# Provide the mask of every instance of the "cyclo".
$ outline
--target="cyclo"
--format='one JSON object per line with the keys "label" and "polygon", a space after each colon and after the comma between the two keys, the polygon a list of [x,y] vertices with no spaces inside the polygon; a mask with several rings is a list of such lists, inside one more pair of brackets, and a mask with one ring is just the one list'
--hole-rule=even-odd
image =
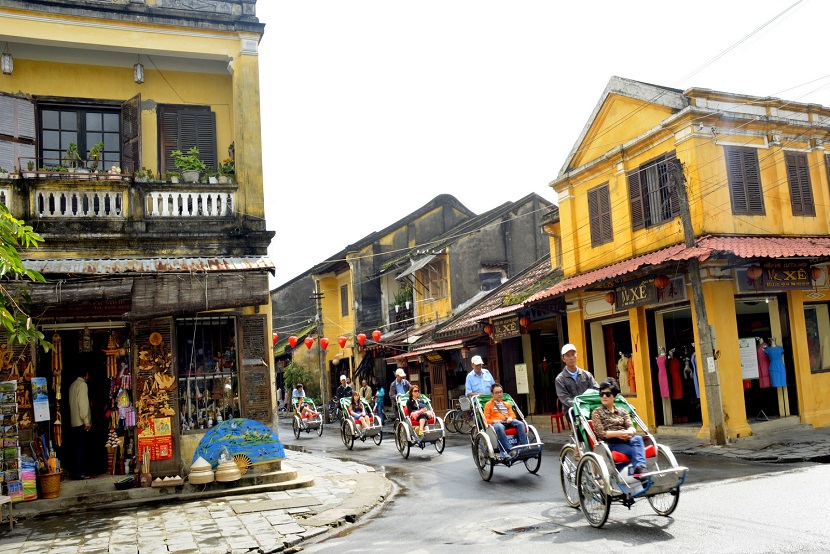
{"label": "cyclo", "polygon": [[631,405],[621,395],[617,395],[614,405],[627,411],[636,429],[643,433],[647,466],[647,471],[637,478],[628,475],[629,459],[624,454],[611,451],[605,441],[598,441],[593,429],[590,413],[601,404],[598,390],[589,390],[574,399],[573,408],[568,414],[572,429],[572,438],[560,451],[560,480],[567,503],[572,507],[580,507],[588,522],[595,528],[601,528],[607,520],[611,503],[620,503],[630,509],[637,498],[646,498],[653,509],[658,515],[669,516],[675,509],[679,500],[681,486],[685,479],[688,468],[679,466],[670,448],[657,442]]}
{"label": "cyclo", "polygon": [[[473,427],[471,431],[472,445],[472,455],[482,479],[488,482],[492,477],[494,466],[500,464],[509,467],[518,462],[523,462],[530,473],[535,474],[539,469],[541,464],[543,444],[536,429],[533,425],[527,424],[527,431],[528,445],[517,445],[516,429],[506,429],[507,438],[510,444],[504,446],[509,455],[504,458],[498,457],[494,454],[499,451],[496,433],[492,426],[486,423],[483,413],[484,407],[493,396],[483,394],[471,397],[473,416]],[[525,418],[512,398],[509,394],[504,393],[502,401],[509,403],[520,420],[526,423]]]}
{"label": "cyclo", "polygon": [[318,436],[321,436],[323,431],[323,418],[322,414],[318,412],[314,403],[310,398],[304,397],[304,406],[308,406],[316,415],[304,413],[301,414],[298,409],[299,398],[294,397],[292,403],[294,408],[292,418],[292,426],[294,435],[298,440],[302,431],[309,433],[316,430]]}
{"label": "cyclo", "polygon": [[[409,399],[409,393],[397,395],[395,405],[398,418],[394,425],[393,429],[396,447],[405,460],[409,457],[411,446],[417,446],[423,450],[427,444],[433,444],[438,453],[442,454],[445,448],[445,436],[446,432],[444,420],[437,415],[428,420],[422,437],[416,436],[415,427],[419,425],[416,421],[412,421],[406,404]],[[421,395],[421,399],[426,405],[428,410],[432,410],[432,404],[428,397]]]}
{"label": "cyclo", "polygon": [[364,442],[367,438],[371,438],[376,445],[380,445],[383,439],[383,435],[382,426],[379,419],[365,399],[361,397],[360,401],[363,408],[363,412],[369,419],[370,425],[366,432],[361,434],[362,425],[354,421],[348,412],[348,408],[351,403],[351,398],[344,398],[340,399],[341,421],[341,438],[346,447],[351,450],[353,446],[356,438]]}

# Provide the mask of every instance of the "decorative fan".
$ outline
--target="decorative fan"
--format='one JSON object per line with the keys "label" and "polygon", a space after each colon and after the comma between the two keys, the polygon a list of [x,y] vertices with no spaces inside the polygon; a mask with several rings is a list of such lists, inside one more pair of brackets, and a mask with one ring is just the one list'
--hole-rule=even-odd
{"label": "decorative fan", "polygon": [[243,454],[236,454],[233,459],[240,471],[242,475],[246,474],[248,470],[252,464],[251,459],[247,455]]}
{"label": "decorative fan", "polygon": [[151,345],[156,346],[162,344],[163,340],[163,338],[161,334],[157,332],[154,332],[150,334],[149,341]]}

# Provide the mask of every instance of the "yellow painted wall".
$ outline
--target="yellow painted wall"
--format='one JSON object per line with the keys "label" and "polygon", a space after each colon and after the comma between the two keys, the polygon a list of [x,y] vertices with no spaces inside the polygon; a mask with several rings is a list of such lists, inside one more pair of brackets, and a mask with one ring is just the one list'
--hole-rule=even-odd
{"label": "yellow painted wall", "polygon": [[452,314],[450,277],[451,271],[448,252],[446,252],[440,256],[435,258],[443,260],[443,266],[445,270],[444,278],[445,280],[444,287],[445,295],[441,298],[436,298],[432,301],[424,301],[425,298],[429,298],[425,290],[424,283],[426,283],[427,269],[422,269],[417,271],[413,291],[413,298],[416,303],[416,307],[415,312],[418,325],[423,325],[430,322],[439,321],[449,318]]}

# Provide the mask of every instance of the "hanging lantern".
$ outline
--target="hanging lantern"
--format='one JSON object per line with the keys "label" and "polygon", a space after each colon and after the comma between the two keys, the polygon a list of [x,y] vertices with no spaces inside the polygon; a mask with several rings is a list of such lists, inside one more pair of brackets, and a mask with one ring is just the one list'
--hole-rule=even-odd
{"label": "hanging lantern", "polygon": [[490,335],[492,334],[493,328],[491,324],[485,324],[483,328],[483,331],[486,333],[484,334]]}
{"label": "hanging lantern", "polygon": [[363,346],[366,340],[366,335],[362,333],[361,333],[357,335],[356,339],[360,346]]}
{"label": "hanging lantern", "polygon": [[670,283],[669,277],[664,274],[660,274],[655,277],[654,282],[656,288],[661,290],[667,287]]}
{"label": "hanging lantern", "polygon": [[343,336],[339,336],[337,340],[338,343],[342,350],[343,347],[344,348],[347,342],[347,338]]}
{"label": "hanging lantern", "polygon": [[329,339],[325,337],[319,339],[320,346],[324,351],[328,349],[327,348],[329,344]]}
{"label": "hanging lantern", "polygon": [[814,281],[818,281],[821,277],[823,273],[822,269],[818,267],[812,267],[810,270],[810,275],[812,280]]}
{"label": "hanging lantern", "polygon": [[605,295],[604,300],[609,304],[614,305],[616,301],[616,295],[615,291],[608,291]]}
{"label": "hanging lantern", "polygon": [[372,337],[375,342],[379,342],[380,339],[382,334],[381,331],[377,330],[374,330],[372,333]]}
{"label": "hanging lantern", "polygon": [[292,335],[293,336],[289,336],[288,340],[289,344],[291,347],[292,348],[296,347],[297,341],[298,341],[297,337]]}
{"label": "hanging lantern", "polygon": [[762,276],[762,268],[758,265],[751,265],[747,270],[746,274],[748,279],[755,280]]}
{"label": "hanging lantern", "polygon": [[529,317],[528,316],[524,316],[519,319],[519,322],[522,328],[527,328],[530,324],[531,322]]}
{"label": "hanging lantern", "polygon": [[279,334],[275,332],[272,333],[272,339],[273,345],[274,347],[277,343],[279,339]]}
{"label": "hanging lantern", "polygon": [[304,343],[309,350],[312,348],[314,341],[314,339],[310,337],[306,337],[304,341]]}
{"label": "hanging lantern", "polygon": [[338,358],[334,358],[331,362],[334,367],[335,365],[335,367],[339,365],[340,361]]}

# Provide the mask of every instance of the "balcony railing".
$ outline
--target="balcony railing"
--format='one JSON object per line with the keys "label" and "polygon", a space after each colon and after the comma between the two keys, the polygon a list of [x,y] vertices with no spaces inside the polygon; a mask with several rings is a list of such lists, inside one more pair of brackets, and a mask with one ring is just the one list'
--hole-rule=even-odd
{"label": "balcony railing", "polygon": [[56,217],[65,218],[120,218],[124,216],[124,190],[85,190],[81,189],[63,190],[47,190],[35,190],[35,216],[39,218],[52,218]]}
{"label": "balcony railing", "polygon": [[404,329],[414,325],[414,311],[411,306],[407,309],[401,305],[397,311],[393,308],[389,308],[388,316],[389,326],[390,330]]}
{"label": "balcony railing", "polygon": [[228,217],[234,214],[234,198],[232,192],[206,191],[165,190],[167,191],[149,191],[146,196],[146,217]]}

